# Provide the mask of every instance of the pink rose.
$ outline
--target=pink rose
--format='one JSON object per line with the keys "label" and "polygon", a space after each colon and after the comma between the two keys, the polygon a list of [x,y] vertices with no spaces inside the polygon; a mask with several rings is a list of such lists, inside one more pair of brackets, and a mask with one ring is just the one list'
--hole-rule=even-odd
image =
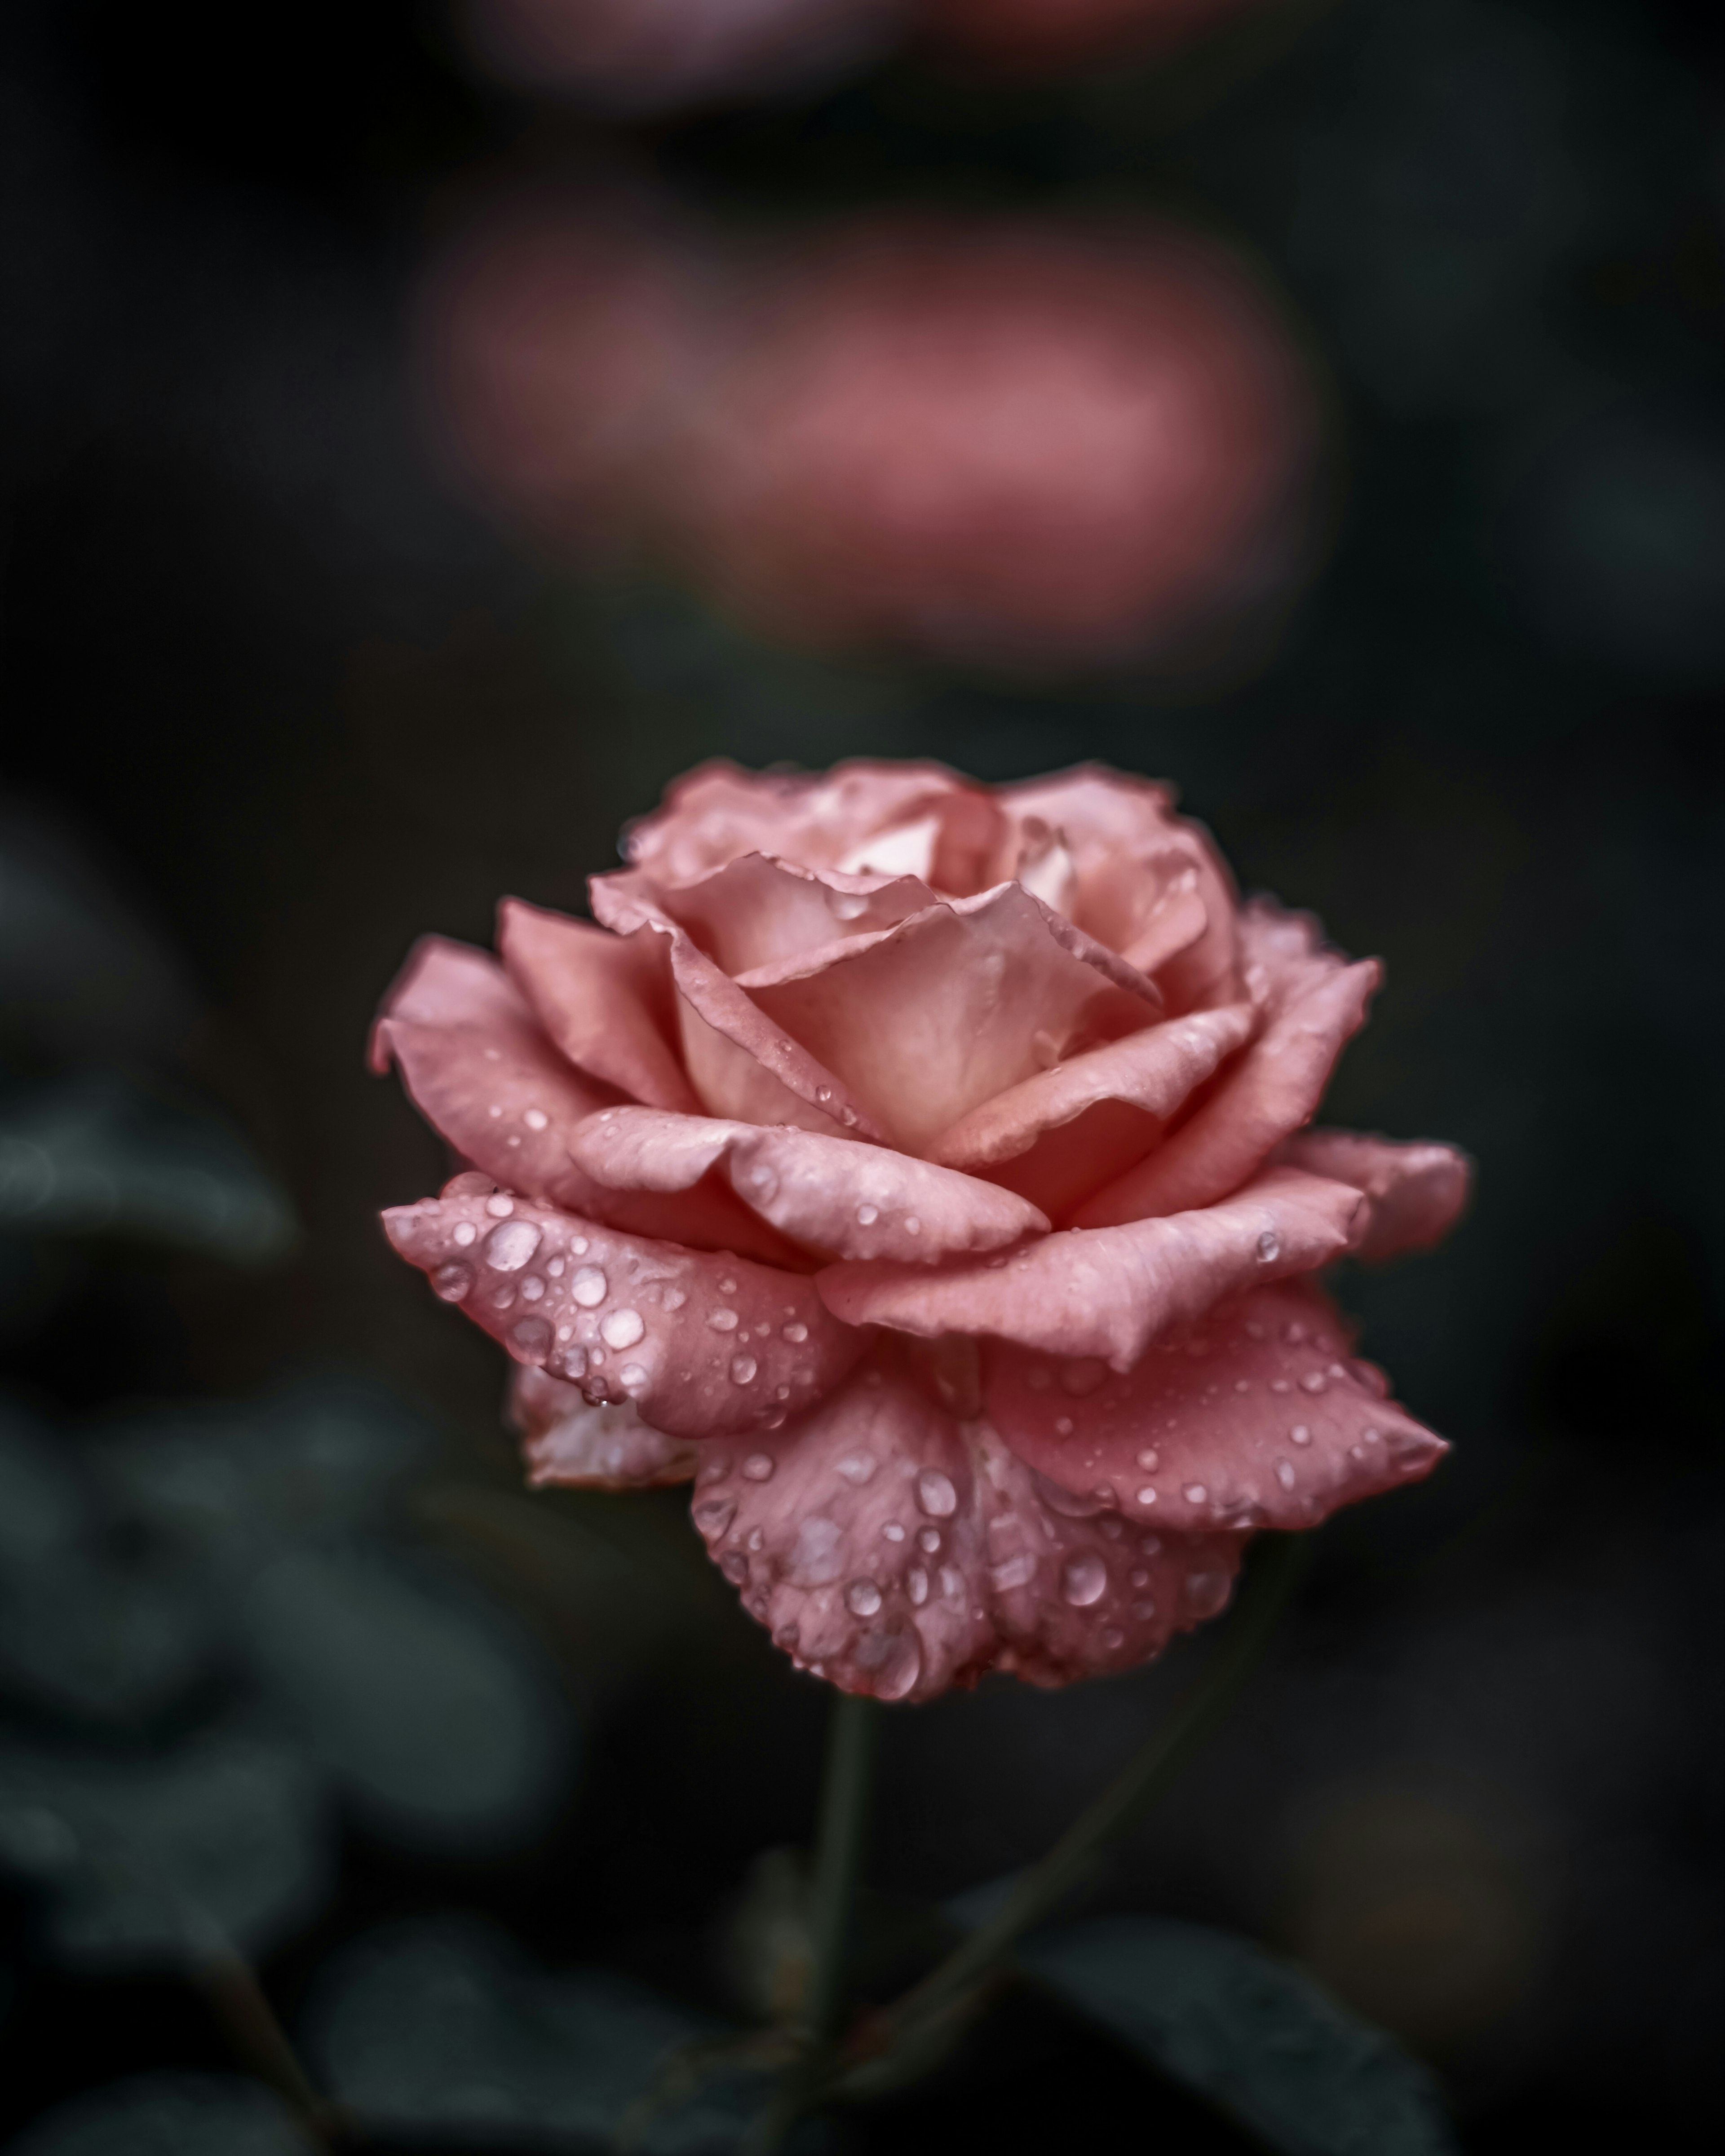
{"label": "pink rose", "polygon": [[990,790],[932,765],[854,763],[817,777],[752,776],[721,764],[695,772],[630,836],[628,868],[592,880],[595,925],[505,901],[500,959],[434,937],[420,944],[386,1002],[373,1045],[466,1164],[440,1196],[385,1215],[393,1245],[510,1352],[534,1479],[626,1486],[694,1476],[694,1521],[748,1609],[798,1661],[849,1690],[920,1700],[999,1668],[1047,1685],[1137,1665],[1222,1605],[1251,1532],[1312,1527],[1338,1507],[1425,1475],[1445,1446],[1392,1402],[1315,1276],[1345,1251],[1377,1258],[1434,1244],[1459,1214],[1469,1176],[1453,1149],[1307,1128],[1379,974],[1324,947],[1316,921],[1260,901],[1242,906],[1209,839],[1158,787],[1093,768]]}
{"label": "pink rose", "polygon": [[560,552],[638,552],[674,564],[733,610],[774,633],[817,644],[884,644],[1011,668],[1111,664],[1194,644],[1217,626],[1279,607],[1312,560],[1320,461],[1315,397],[1286,325],[1247,266],[1212,243],[1165,223],[873,216],[755,252],[599,198],[519,211],[472,234],[432,283],[423,318],[430,390],[452,461],[491,507]]}

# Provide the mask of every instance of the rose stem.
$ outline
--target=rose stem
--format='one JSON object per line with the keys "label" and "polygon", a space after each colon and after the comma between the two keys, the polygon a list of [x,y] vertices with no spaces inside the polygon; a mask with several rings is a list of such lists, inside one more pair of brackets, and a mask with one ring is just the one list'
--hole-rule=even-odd
{"label": "rose stem", "polygon": [[275,2089],[289,2106],[316,2151],[329,2150],[335,2122],[308,2075],[249,1962],[227,1943],[201,1938],[189,1961],[187,1973],[193,1984],[202,1993],[238,2058],[254,2076]]}
{"label": "rose stem", "polygon": [[[1308,1554],[1307,1535],[1267,1536],[1231,1623],[1192,1688],[1113,1782],[1080,1816],[1044,1859],[1018,1877],[994,1915],[883,2015],[876,2028],[890,2051],[906,2033],[962,2005],[1030,1927],[1051,1912],[1095,1869],[1105,1845],[1122,1833],[1161,1797],[1223,1717],[1260,1661]],[[888,2063],[878,2054],[845,2076],[839,2087],[861,2094]]]}
{"label": "rose stem", "polygon": [[813,1970],[805,2022],[815,2044],[829,2044],[839,2032],[845,2005],[848,1948],[868,1820],[878,1718],[872,1698],[840,1692],[835,1695],[829,1712],[810,1914]]}
{"label": "rose stem", "polygon": [[753,2123],[745,2144],[747,2156],[773,2156],[829,2070],[833,2046],[843,2023],[850,1936],[866,1829],[877,1729],[875,1702],[866,1697],[835,1692],[829,1709],[809,1917],[813,1969],[803,2025],[805,2049],[782,2079],[771,2101]]}

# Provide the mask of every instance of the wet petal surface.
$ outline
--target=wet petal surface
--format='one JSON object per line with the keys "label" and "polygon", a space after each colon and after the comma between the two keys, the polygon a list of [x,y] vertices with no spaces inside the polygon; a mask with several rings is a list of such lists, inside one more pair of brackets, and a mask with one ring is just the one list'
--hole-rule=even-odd
{"label": "wet petal surface", "polygon": [[697,1446],[665,1435],[642,1422],[633,1402],[592,1404],[575,1384],[560,1379],[532,1365],[516,1365],[512,1373],[508,1418],[522,1439],[529,1481],[535,1487],[554,1485],[624,1491],[688,1481],[696,1472],[700,1455]]}
{"label": "wet petal surface", "polygon": [[1180,1530],[1311,1527],[1338,1507],[1424,1476],[1447,1448],[1387,1397],[1380,1373],[1352,1358],[1348,1327],[1327,1297],[1307,1281],[1263,1288],[1217,1308],[1197,1326],[1158,1344],[1125,1374],[1111,1373],[1099,1359],[1056,1359],[1003,1345],[984,1357],[986,1411],[1004,1437],[1041,1475],[1077,1493],[1106,1491],[1124,1517]]}
{"label": "wet petal surface", "polygon": [[999,1250],[1047,1230],[1048,1222],[1037,1209],[1007,1190],[885,1148],[798,1130],[624,1107],[603,1111],[584,1123],[574,1142],[574,1160],[588,1175],[611,1188],[675,1192],[685,1189],[716,1168],[747,1204],[798,1243],[844,1256],[931,1264],[955,1254]]}
{"label": "wet petal surface", "polygon": [[1363,1192],[1372,1201],[1372,1223],[1353,1255],[1368,1263],[1435,1246],[1455,1224],[1471,1196],[1472,1164],[1457,1148],[1432,1142],[1399,1142],[1378,1137],[1339,1130],[1313,1130],[1298,1132],[1276,1149],[1278,1163],[1348,1183]]}
{"label": "wet petal surface", "polygon": [[1367,1222],[1368,1204],[1353,1188],[1284,1169],[1272,1169],[1224,1204],[1116,1229],[1056,1233],[1008,1259],[946,1267],[932,1275],[889,1264],[843,1263],[824,1269],[815,1278],[824,1301],[847,1323],[885,1325],[924,1338],[947,1333],[999,1337],[1066,1358],[1097,1358],[1117,1371],[1131,1368],[1158,1336],[1194,1322],[1218,1301],[1262,1282],[1311,1270],[1341,1255]]}
{"label": "wet petal surface", "polygon": [[758,1441],[712,1449],[698,1473],[692,1516],[717,1563],[777,1643],[798,1663],[845,1689],[889,1700],[924,1700],[999,1668],[1049,1686],[1135,1666],[1159,1652],[1173,1635],[1217,1613],[1227,1602],[1245,1537],[1221,1531],[1178,1537],[1127,1524],[1102,1502],[1076,1499],[1026,1466],[983,1419],[962,1420],[941,1405],[890,1342],[809,1414]]}
{"label": "wet petal surface", "polygon": [[803,1411],[848,1370],[865,1343],[826,1313],[808,1279],[729,1255],[700,1252],[624,1233],[524,1199],[483,1195],[463,1177],[441,1197],[386,1212],[383,1225],[398,1252],[427,1272],[438,1295],[459,1306],[517,1360],[575,1384],[591,1402],[633,1403],[647,1422],[674,1437],[701,1438],[760,1428]]}

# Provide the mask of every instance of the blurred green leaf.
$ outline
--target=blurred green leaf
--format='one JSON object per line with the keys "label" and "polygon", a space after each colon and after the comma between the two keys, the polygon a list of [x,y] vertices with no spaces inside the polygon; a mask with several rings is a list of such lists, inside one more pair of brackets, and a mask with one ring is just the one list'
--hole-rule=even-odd
{"label": "blurred green leaf", "polygon": [[282,2104],[259,2084],[235,2076],[165,2072],[139,2076],[100,2087],[48,2112],[8,2147],[6,2156],[307,2156],[309,2146]]}
{"label": "blurred green leaf", "polygon": [[496,1840],[542,1812],[558,1785],[571,1736],[568,1717],[551,1675],[520,1628],[454,1578],[367,1548],[298,1549],[277,1558],[249,1587],[239,1624],[244,1651],[263,1690],[317,1759],[377,1821],[398,1837],[430,1843]]}
{"label": "blurred green leaf", "polygon": [[207,1665],[210,1629],[206,1612],[187,1584],[164,1566],[140,1559],[111,1563],[99,1548],[87,1491],[64,1450],[21,1409],[0,1403],[0,1688],[64,1714],[100,1722],[136,1723],[181,1695]]}
{"label": "blurred green leaf", "polygon": [[[718,2028],[622,1977],[593,1970],[550,1976],[532,1967],[502,1935],[473,1922],[450,1920],[387,1929],[356,1942],[325,1974],[312,2007],[312,2050],[334,2097],[370,2130],[487,2149],[609,2142],[630,2109],[654,2087],[680,2047],[714,2038]],[[654,2116],[638,2145],[654,2156],[703,2156],[735,2149],[761,2082],[733,2076]]]}
{"label": "blurred green leaf", "polygon": [[0,1744],[0,1867],[36,1886],[47,1897],[49,1943],[69,1961],[90,1965],[182,1966],[226,1943],[253,1955],[286,1933],[314,1911],[329,1884],[330,1837],[316,1777],[293,1752],[241,1737],[217,1733],[203,1736],[167,1758],[144,1762],[101,1759],[17,1743]]}
{"label": "blurred green leaf", "polygon": [[1019,1951],[1023,1970],[1180,2082],[1211,2101],[1286,2156],[1453,2156],[1456,2147],[1429,2074],[1385,2035],[1353,2017],[1301,1972],[1245,1941],[1207,1928],[1173,1921],[1117,1917],[1083,1923],[1034,1938]]}
{"label": "blurred green leaf", "polygon": [[54,1235],[114,1235],[184,1248],[239,1263],[263,1263],[280,1257],[291,1247],[297,1231],[289,1202],[240,1138],[207,1110],[168,1104],[110,1075],[88,1074],[49,1088],[34,1088],[0,1100],[0,1227],[12,1232]]}

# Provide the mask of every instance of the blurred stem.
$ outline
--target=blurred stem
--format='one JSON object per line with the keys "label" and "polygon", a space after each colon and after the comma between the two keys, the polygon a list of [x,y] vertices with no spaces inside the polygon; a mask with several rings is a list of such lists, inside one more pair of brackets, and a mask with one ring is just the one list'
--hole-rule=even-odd
{"label": "blurred stem", "polygon": [[813,1967],[806,2020],[816,2044],[829,2044],[838,2034],[845,2005],[849,1946],[868,1821],[879,1713],[872,1698],[837,1692],[829,1712],[810,1912]]}
{"label": "blurred stem", "polygon": [[883,2090],[913,2076],[945,2048],[942,2038],[962,2026],[1024,1933],[1058,1907],[1096,1871],[1106,1847],[1135,1823],[1162,1796],[1229,1711],[1261,1657],[1307,1559],[1309,1536],[1264,1537],[1235,1614],[1194,1686],[1111,1785],[1086,1810],[1045,1858],[1016,1879],[995,1914],[876,2020],[870,2032],[870,2056],[829,2085],[829,2092],[861,2095]]}
{"label": "blurred stem", "polygon": [[239,2062],[256,2077],[272,2087],[292,2109],[314,2149],[330,2151],[336,2137],[336,2121],[311,2081],[249,1963],[229,1946],[205,1944],[188,1965],[191,1979],[205,1998]]}
{"label": "blurred stem", "polygon": [[773,2156],[830,2073],[834,2045],[842,2025],[845,2005],[850,1942],[866,1832],[878,1726],[876,1703],[868,1697],[835,1691],[829,1708],[809,1917],[812,1971],[803,2024],[803,2046],[749,2133],[747,2156]]}

